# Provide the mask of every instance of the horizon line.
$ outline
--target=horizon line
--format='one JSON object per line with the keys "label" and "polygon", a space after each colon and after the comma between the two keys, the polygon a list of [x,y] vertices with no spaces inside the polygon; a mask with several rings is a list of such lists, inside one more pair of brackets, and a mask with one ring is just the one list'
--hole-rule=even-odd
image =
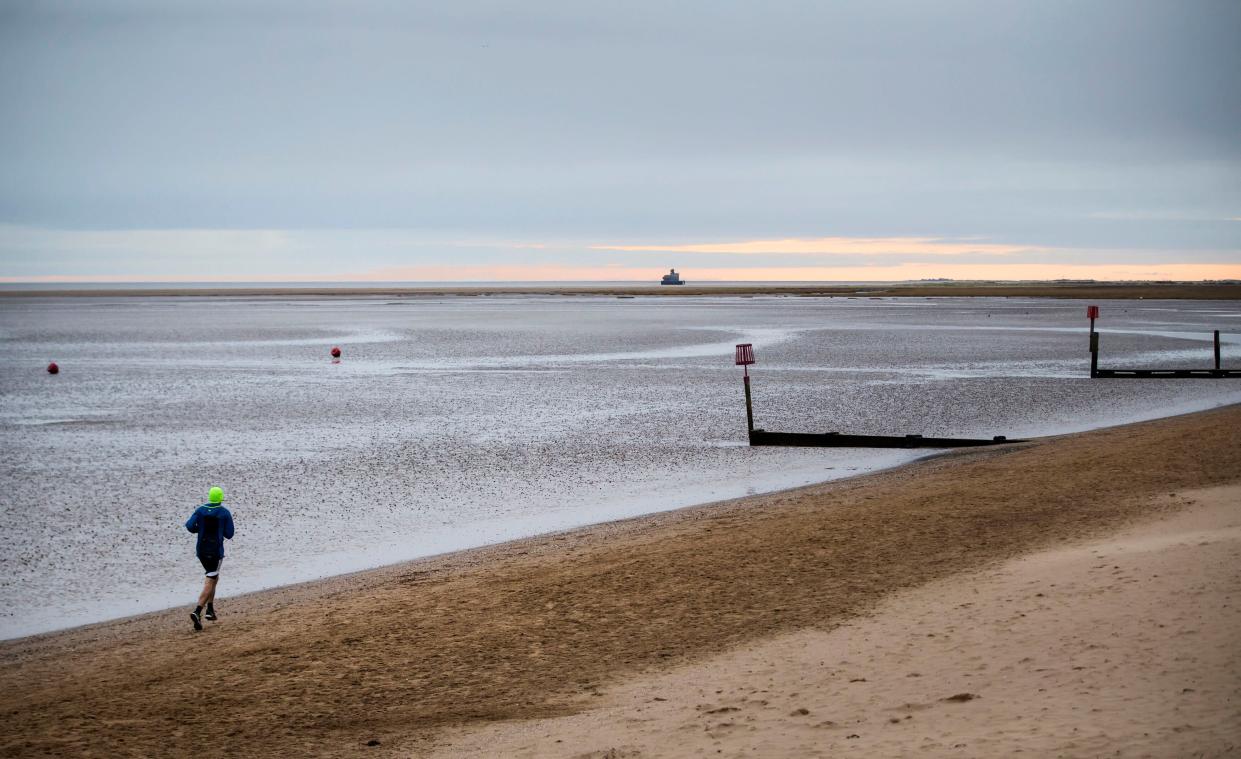
{"label": "horizon line", "polygon": [[408,280],[309,279],[86,279],[53,277],[24,279],[0,277],[0,287],[27,285],[102,285],[179,286],[198,285],[229,286],[258,285],[262,286],[285,285],[305,286],[354,285],[365,288],[389,285],[460,285],[546,285],[550,286],[623,284],[632,286],[673,287],[704,285],[795,286],[871,284],[973,284],[977,283],[1036,284],[1220,284],[1241,284],[1238,278],[1168,279],[1141,278],[1119,279],[1075,278],[1028,279],[1000,278],[847,279],[827,280],[792,279],[788,280],[702,279],[685,282],[678,286],[666,286],[657,281],[622,279],[557,280],[541,279]]}

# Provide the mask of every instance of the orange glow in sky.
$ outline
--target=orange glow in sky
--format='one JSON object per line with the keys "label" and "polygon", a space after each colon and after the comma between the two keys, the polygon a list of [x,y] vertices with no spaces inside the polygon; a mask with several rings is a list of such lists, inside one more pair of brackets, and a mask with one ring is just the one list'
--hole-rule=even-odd
{"label": "orange glow in sky", "polygon": [[822,237],[818,238],[792,238],[721,243],[702,243],[663,245],[644,244],[640,245],[592,245],[591,250],[684,253],[709,253],[749,255],[766,254],[842,255],[936,255],[949,256],[969,254],[1003,255],[1052,250],[1044,247],[989,243],[967,240],[954,240],[932,237]]}
{"label": "orange glow in sky", "polygon": [[[900,281],[936,278],[967,280],[1042,280],[1063,279],[1130,280],[1241,280],[1241,264],[1188,263],[1150,264],[1049,264],[1025,263],[967,264],[903,263],[890,265],[727,268],[678,268],[688,282],[719,281],[821,282],[840,281]],[[504,281],[522,282],[597,281],[655,282],[667,270],[647,267],[578,266],[553,264],[501,265],[419,265],[315,276],[271,276],[185,277],[116,275],[102,276],[48,276],[20,278],[0,278],[0,282],[80,283],[85,282],[305,282],[309,283],[425,281],[429,282]]]}

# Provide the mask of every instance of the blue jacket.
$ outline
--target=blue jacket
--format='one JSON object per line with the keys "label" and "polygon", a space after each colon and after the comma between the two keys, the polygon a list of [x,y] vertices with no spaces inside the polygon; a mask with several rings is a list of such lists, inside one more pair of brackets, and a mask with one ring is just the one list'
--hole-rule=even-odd
{"label": "blue jacket", "polygon": [[184,525],[189,532],[198,534],[196,550],[200,557],[224,558],[224,540],[234,538],[234,523],[230,512],[222,505],[203,504],[196,509]]}

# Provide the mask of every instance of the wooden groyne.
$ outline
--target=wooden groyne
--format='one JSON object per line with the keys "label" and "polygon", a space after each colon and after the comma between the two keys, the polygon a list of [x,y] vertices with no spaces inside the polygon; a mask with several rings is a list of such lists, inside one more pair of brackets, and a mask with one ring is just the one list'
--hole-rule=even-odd
{"label": "wooden groyne", "polygon": [[1226,369],[1221,366],[1221,353],[1220,330],[1213,330],[1213,347],[1214,365],[1210,368],[1103,368],[1099,368],[1100,339],[1094,325],[1100,313],[1098,305],[1087,306],[1090,333],[1089,344],[1091,356],[1090,375],[1091,379],[1101,379],[1137,378],[1150,379],[1183,378],[1241,378],[1241,369]]}
{"label": "wooden groyne", "polygon": [[996,436],[992,438],[963,438],[929,437],[918,434],[892,435],[867,435],[847,434],[836,431],[824,433],[803,433],[771,432],[754,427],[751,385],[747,367],[755,363],[753,345],[748,343],[736,345],[735,364],[743,366],[748,436],[749,446],[830,447],[854,447],[900,449],[977,447],[1025,441],[1010,440],[1005,436]]}

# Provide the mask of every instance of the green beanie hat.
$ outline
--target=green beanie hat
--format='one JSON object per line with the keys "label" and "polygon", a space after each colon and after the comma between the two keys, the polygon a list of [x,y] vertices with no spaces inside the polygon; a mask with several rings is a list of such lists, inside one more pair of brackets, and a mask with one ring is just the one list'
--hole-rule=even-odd
{"label": "green beanie hat", "polygon": [[221,488],[217,486],[218,487],[212,487],[209,492],[209,502],[212,504],[220,504],[223,500],[223,492]]}

